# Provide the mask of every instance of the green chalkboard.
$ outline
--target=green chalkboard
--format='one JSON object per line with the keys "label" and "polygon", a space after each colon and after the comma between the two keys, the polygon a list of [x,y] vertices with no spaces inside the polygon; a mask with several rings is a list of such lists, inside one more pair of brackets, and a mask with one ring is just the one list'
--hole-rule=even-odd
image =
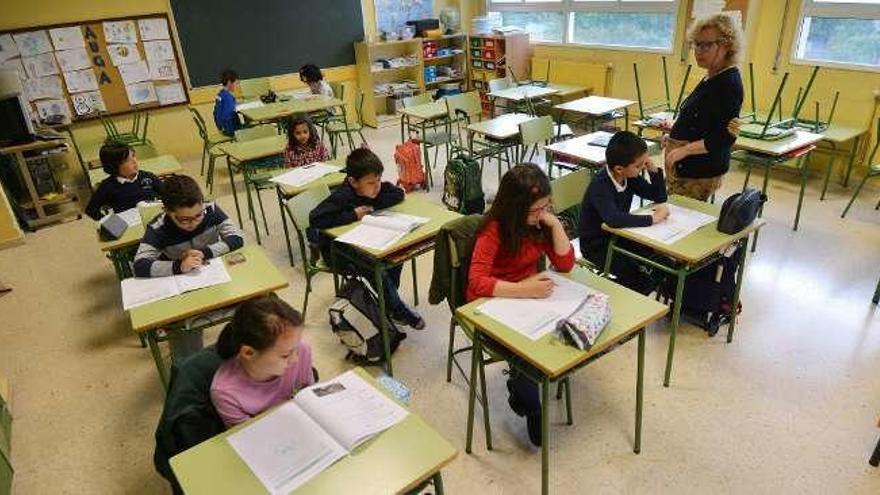
{"label": "green chalkboard", "polygon": [[322,68],[354,64],[353,43],[364,39],[361,0],[262,0],[251,2],[240,0],[170,0],[191,84],[195,87],[218,84],[220,72],[227,67],[236,70],[242,79],[298,72],[300,65],[313,62]]}

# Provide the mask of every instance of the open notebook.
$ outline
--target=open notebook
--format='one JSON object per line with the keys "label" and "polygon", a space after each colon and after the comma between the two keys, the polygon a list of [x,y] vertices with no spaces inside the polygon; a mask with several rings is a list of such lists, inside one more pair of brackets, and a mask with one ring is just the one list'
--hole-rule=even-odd
{"label": "open notebook", "polygon": [[428,218],[388,211],[378,211],[363,217],[358,226],[337,238],[338,241],[380,251],[386,249],[394,244],[411,231],[428,222]]}
{"label": "open notebook", "polygon": [[665,244],[672,244],[684,238],[701,227],[717,220],[717,217],[683,207],[672,204],[667,204],[669,211],[669,215],[665,221],[646,227],[639,227],[627,228],[626,230],[633,232]]}
{"label": "open notebook", "polygon": [[334,379],[303,389],[290,401],[246,427],[228,436],[227,441],[271,494],[291,492],[345,456],[358,446],[382,431],[402,421],[409,414],[405,409],[381,393],[351,370]]}
{"label": "open notebook", "polygon": [[231,278],[221,258],[208,260],[208,263],[187,273],[165,277],[145,278],[131,278],[121,281],[123,304],[124,309],[127,310],[163,299],[176,296],[186,292],[194,290],[230,282]]}
{"label": "open notebook", "polygon": [[315,163],[295,168],[289,171],[274,177],[270,180],[276,183],[293,187],[300,187],[305,185],[326,175],[339,171],[339,167],[320,162]]}

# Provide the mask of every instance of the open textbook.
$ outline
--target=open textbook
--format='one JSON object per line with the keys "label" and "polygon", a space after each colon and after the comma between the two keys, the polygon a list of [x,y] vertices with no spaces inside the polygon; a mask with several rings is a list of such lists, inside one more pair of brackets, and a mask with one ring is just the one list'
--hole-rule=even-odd
{"label": "open textbook", "polygon": [[377,434],[403,420],[409,412],[384,395],[351,370],[333,379],[301,390],[293,399],[246,427],[228,436],[228,442],[271,494],[291,492]]}
{"label": "open textbook", "polygon": [[166,298],[173,297],[194,290],[230,282],[231,278],[221,258],[209,259],[208,263],[187,273],[165,277],[145,278],[131,278],[123,280],[121,284],[124,310],[127,310]]}
{"label": "open textbook", "polygon": [[625,229],[665,244],[672,244],[684,238],[701,227],[717,220],[717,217],[686,208],[671,204],[667,204],[669,211],[669,215],[665,221],[646,227],[636,227]]}
{"label": "open textbook", "polygon": [[548,298],[540,299],[532,299],[493,297],[479,307],[479,311],[532,340],[536,340],[555,330],[558,321],[571,315],[582,305],[589,295],[599,293],[593,289],[552,272],[546,271],[541,274],[551,279],[554,284],[553,292]]}
{"label": "open textbook", "polygon": [[428,218],[388,211],[378,211],[363,217],[359,225],[353,229],[337,238],[338,241],[380,251],[388,248],[410,232],[429,221]]}
{"label": "open textbook", "polygon": [[276,183],[293,187],[300,187],[331,173],[339,172],[339,167],[320,162],[294,168],[289,171],[274,177],[270,180]]}

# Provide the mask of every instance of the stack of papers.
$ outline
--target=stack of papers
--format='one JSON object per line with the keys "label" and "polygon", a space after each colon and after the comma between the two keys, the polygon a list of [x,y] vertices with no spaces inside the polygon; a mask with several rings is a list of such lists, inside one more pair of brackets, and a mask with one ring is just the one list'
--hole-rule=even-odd
{"label": "stack of papers", "polygon": [[339,171],[338,167],[321,162],[317,162],[312,164],[296,168],[272,178],[271,181],[276,183],[293,187],[301,187],[326,175]]}
{"label": "stack of papers", "polygon": [[290,493],[349,453],[360,444],[403,420],[408,414],[406,410],[373,387],[351,370],[334,379],[303,389],[291,400],[247,427],[229,436],[227,441],[271,494]]}
{"label": "stack of papers", "polygon": [[188,273],[166,277],[148,278],[131,278],[123,280],[121,284],[124,310],[128,310],[160,300],[176,296],[186,292],[230,282],[231,277],[221,259],[210,259],[207,264]]}
{"label": "stack of papers", "polygon": [[667,204],[669,211],[669,215],[665,221],[648,227],[637,227],[625,229],[664,244],[672,244],[682,239],[703,226],[716,221],[717,217],[693,210],[671,204]]}
{"label": "stack of papers", "polygon": [[541,274],[551,279],[555,285],[550,297],[542,299],[531,299],[495,297],[484,303],[479,308],[480,313],[490,317],[534,341],[555,330],[558,321],[571,315],[581,306],[588,296],[599,292],[550,271],[546,271]]}
{"label": "stack of papers", "polygon": [[245,110],[257,108],[264,106],[262,101],[257,100],[253,101],[236,105],[236,111],[240,112]]}
{"label": "stack of papers", "polygon": [[387,211],[379,211],[365,216],[357,227],[340,236],[336,240],[345,243],[380,251],[389,248],[411,231],[428,222],[428,218]]}

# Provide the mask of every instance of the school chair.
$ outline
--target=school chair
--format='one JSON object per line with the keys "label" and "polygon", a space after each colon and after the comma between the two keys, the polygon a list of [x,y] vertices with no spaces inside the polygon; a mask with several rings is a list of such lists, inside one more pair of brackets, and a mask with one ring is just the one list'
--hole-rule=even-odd
{"label": "school chair", "polygon": [[350,152],[355,149],[352,133],[356,132],[360,137],[363,144],[368,144],[362,132],[364,126],[362,117],[363,113],[363,107],[365,96],[363,92],[359,92],[355,108],[357,119],[355,122],[351,123],[344,119],[331,119],[326,123],[325,128],[330,140],[333,156],[337,156],[337,146],[341,141],[344,133]]}
{"label": "school chair", "polygon": [[[487,83],[489,93],[508,89],[516,86],[509,77],[490,79]],[[496,109],[501,109],[505,111],[519,111],[516,107],[516,105],[512,106],[510,104],[506,99],[491,97],[492,107],[490,114],[491,118],[496,116]]]}
{"label": "school chair", "polygon": [[267,94],[271,89],[270,83],[268,78],[255,78],[253,79],[243,79],[239,81],[239,85],[243,101],[244,100],[255,100],[260,98],[260,96]]}
{"label": "school chair", "polygon": [[[528,161],[533,161],[538,150],[538,145],[545,146],[560,139],[560,135],[564,138],[572,137],[573,133],[567,125],[563,124],[555,124],[551,116],[545,115],[519,124],[520,136],[520,147],[517,160],[520,163]],[[543,161],[546,165],[548,176],[552,177],[552,160],[549,156],[545,155]],[[540,161],[535,163],[541,165]]]}
{"label": "school chair", "polygon": [[213,183],[215,164],[217,158],[226,155],[218,147],[219,144],[231,141],[233,138],[222,134],[218,132],[212,134],[208,129],[205,121],[196,108],[192,106],[188,106],[188,110],[191,112],[193,120],[197,128],[200,137],[203,143],[201,161],[200,175],[205,175],[206,157],[208,166],[207,168],[208,174],[206,178],[206,185],[209,189],[209,193],[213,193]]}
{"label": "school chair", "polygon": [[[455,142],[454,147],[464,151],[473,158],[478,160],[482,171],[483,159],[495,157],[498,161],[498,166],[500,170],[502,160],[509,164],[511,163],[510,148],[518,142],[519,137],[505,141],[488,138],[484,139],[476,139],[467,129],[470,124],[482,120],[482,104],[478,92],[472,90],[471,92],[447,96],[446,101],[450,128],[455,125],[455,133],[452,134],[452,138]],[[468,135],[467,144],[462,138],[462,126]]]}
{"label": "school chair", "polygon": [[330,190],[326,184],[320,184],[286,200],[282,199],[279,191],[279,200],[282,205],[282,215],[288,215],[282,218],[290,263],[293,267],[293,254],[287,222],[288,217],[296,234],[306,281],[302,311],[303,319],[305,321],[310,292],[312,288],[312,278],[319,273],[333,273],[332,269],[318,255],[313,256],[311,250],[307,249],[308,243],[306,233],[310,225],[309,213],[324,200],[330,196]]}
{"label": "school chair", "polygon": [[169,482],[174,494],[184,494],[169,464],[171,457],[188,449],[225,431],[225,427],[211,400],[210,388],[214,375],[222,362],[213,345],[199,351],[172,368],[170,381],[161,416],[155,432],[154,466],[158,473]]}
{"label": "school chair", "polygon": [[[845,217],[867,180],[880,176],[880,163],[873,163],[868,166],[868,171],[856,188],[850,200],[842,213],[841,218],[845,218]],[[875,143],[868,157],[868,163],[874,162],[878,148],[880,145],[880,134],[875,134]],[[877,125],[877,132],[880,132],[880,118],[878,118]],[[880,201],[875,205],[875,210],[880,209]]]}
{"label": "school chair", "polygon": [[147,137],[147,133],[149,121],[149,112],[142,110],[132,113],[132,125],[130,130],[126,132],[120,132],[112,118],[105,112],[99,113],[98,117],[105,131],[106,137],[110,140],[134,146],[141,145],[154,145]]}
{"label": "school chair", "polygon": [[[448,118],[418,125],[408,126],[404,135],[411,137],[415,136],[422,149],[425,174],[430,187],[433,183],[432,171],[437,162],[440,147],[445,146],[447,163],[451,156],[451,149],[453,138]],[[430,103],[434,100],[428,92],[416,96],[404,98],[403,103],[404,108]],[[429,152],[432,147],[434,151],[434,164],[431,163]]]}
{"label": "school chair", "polygon": [[[266,235],[269,236],[268,225],[262,200],[261,192],[268,189],[274,189],[275,185],[269,180],[272,176],[272,171],[283,168],[283,155],[277,155],[251,161],[245,164],[238,164],[239,170],[241,170],[247,199],[248,213],[253,223],[258,244],[262,244],[251,192],[251,186],[255,192]],[[235,141],[248,141],[277,135],[277,125],[260,125],[256,126],[235,130]]]}
{"label": "school chair", "polygon": [[556,178],[551,181],[551,199],[554,210],[563,221],[570,238],[577,236],[580,214],[580,207],[587,188],[592,178],[591,170],[582,168]]}

